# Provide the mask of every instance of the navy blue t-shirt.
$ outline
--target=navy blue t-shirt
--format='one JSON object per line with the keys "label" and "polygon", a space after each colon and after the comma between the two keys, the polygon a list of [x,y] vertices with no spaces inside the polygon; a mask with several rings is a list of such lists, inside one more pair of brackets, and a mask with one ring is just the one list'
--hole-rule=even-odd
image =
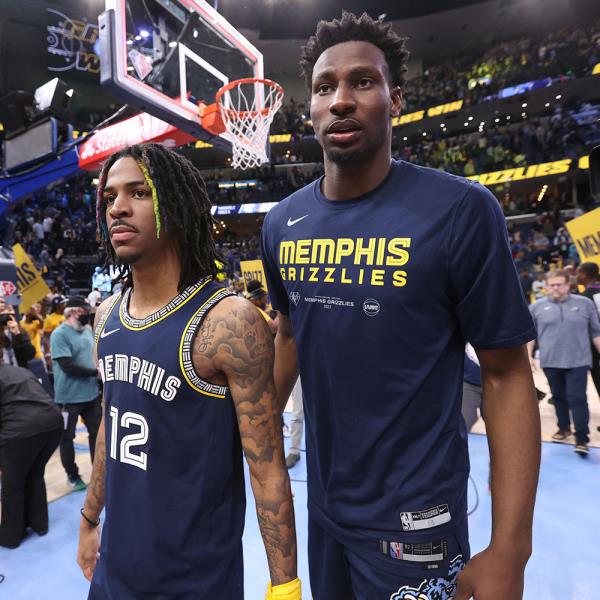
{"label": "navy blue t-shirt", "polygon": [[264,264],[273,308],[290,315],[297,347],[305,403],[309,505],[312,515],[348,527],[371,531],[450,530],[462,524],[466,514],[466,491],[469,466],[465,427],[461,415],[464,346],[467,340],[476,348],[515,347],[535,338],[535,332],[512,260],[504,216],[493,194],[475,182],[404,162],[393,162],[388,176],[374,191],[349,201],[329,201],[321,194],[321,179],[301,189],[274,207],[265,220],[262,236]]}

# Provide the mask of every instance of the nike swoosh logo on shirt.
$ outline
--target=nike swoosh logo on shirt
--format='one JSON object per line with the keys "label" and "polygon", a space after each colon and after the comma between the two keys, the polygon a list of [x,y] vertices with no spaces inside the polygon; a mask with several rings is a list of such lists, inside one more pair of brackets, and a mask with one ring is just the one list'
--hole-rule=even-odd
{"label": "nike swoosh logo on shirt", "polygon": [[101,335],[100,333],[100,338],[104,338],[107,337],[120,330],[120,328],[116,328],[116,329],[109,331],[102,331]]}
{"label": "nike swoosh logo on shirt", "polygon": [[296,224],[304,219],[309,216],[308,214],[296,219],[292,220],[290,216],[290,218],[288,218],[287,226],[290,227]]}

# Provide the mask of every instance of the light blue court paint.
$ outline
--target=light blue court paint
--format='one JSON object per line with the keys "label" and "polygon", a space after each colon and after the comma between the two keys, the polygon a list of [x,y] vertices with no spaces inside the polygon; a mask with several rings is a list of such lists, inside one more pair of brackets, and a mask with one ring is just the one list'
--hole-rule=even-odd
{"label": "light blue court paint", "polygon": [[[544,443],[543,447],[542,468],[535,519],[534,554],[527,567],[525,600],[600,600],[597,582],[598,562],[598,537],[600,533],[600,451],[593,449],[588,459],[582,459],[573,453],[571,446]],[[16,550],[0,549],[0,573],[6,577],[0,585],[0,600],[86,600],[87,584],[75,562],[80,507],[85,493],[78,492],[52,503],[50,507],[50,533],[44,537],[31,536]],[[479,506],[469,519],[473,553],[483,549],[489,541],[491,500],[487,490],[488,461],[486,439],[482,436],[472,435],[469,440],[472,474],[479,493]],[[246,600],[263,600],[268,575],[267,566],[257,524],[251,492],[248,487],[248,506],[244,544],[246,579]],[[304,584],[304,599],[310,599],[306,550],[307,538],[306,483],[293,480],[299,548],[299,572]],[[305,456],[291,472],[292,479],[305,480]],[[474,488],[469,484],[469,507],[475,506]]]}

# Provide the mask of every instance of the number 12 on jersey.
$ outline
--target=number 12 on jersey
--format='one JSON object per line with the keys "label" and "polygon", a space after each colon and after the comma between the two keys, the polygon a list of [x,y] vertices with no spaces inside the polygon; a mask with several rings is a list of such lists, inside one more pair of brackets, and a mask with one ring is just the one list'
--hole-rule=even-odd
{"label": "number 12 on jersey", "polygon": [[[111,406],[110,409],[111,429],[110,452],[110,458],[142,469],[147,471],[147,453],[140,450],[137,454],[133,450],[135,447],[143,445],[148,441],[148,426],[147,422],[143,416],[136,413],[127,411],[122,414],[119,421],[119,411],[117,407]],[[119,424],[121,428],[129,429],[132,426],[138,426],[141,431],[129,434],[123,436],[120,443],[120,448],[117,447],[118,442]],[[119,456],[116,455],[119,449]]]}

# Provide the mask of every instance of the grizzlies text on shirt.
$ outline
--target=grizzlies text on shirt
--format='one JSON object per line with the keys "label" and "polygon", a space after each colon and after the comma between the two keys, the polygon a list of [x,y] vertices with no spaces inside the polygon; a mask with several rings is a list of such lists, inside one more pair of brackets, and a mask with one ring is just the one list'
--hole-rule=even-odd
{"label": "grizzlies text on shirt", "polygon": [[[521,291],[509,248],[504,217],[495,197],[479,184],[413,164],[393,161],[388,176],[376,189],[356,199],[330,202],[321,192],[321,179],[307,186],[276,205],[265,219],[262,236],[263,256],[272,306],[290,317],[297,346],[305,403],[309,507],[313,518],[368,532],[400,532],[396,539],[403,540],[418,533],[402,530],[401,515],[411,514],[421,533],[447,533],[464,523],[466,512],[466,487],[469,468],[465,427],[460,412],[465,340],[482,349],[518,346],[535,337],[534,327]],[[446,507],[430,520],[418,517],[436,512],[439,507]]]}

